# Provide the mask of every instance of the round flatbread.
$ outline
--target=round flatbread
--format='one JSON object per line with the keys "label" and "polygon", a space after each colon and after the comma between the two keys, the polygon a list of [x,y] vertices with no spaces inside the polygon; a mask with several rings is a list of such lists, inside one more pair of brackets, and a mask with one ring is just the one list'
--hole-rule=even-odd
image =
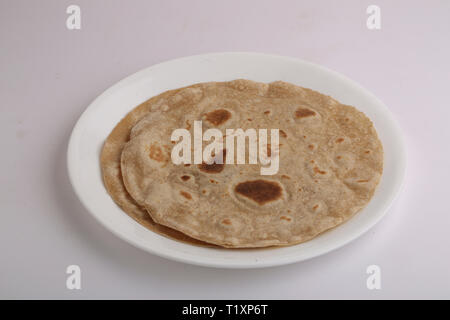
{"label": "round flatbread", "polygon": [[[121,156],[121,168],[126,189],[138,205],[146,208],[155,222],[186,234],[193,238],[226,247],[238,248],[289,245],[306,241],[346,221],[369,202],[381,177],[383,166],[383,150],[372,122],[361,112],[351,106],[344,105],[326,95],[285,82],[261,83],[245,80],[205,83],[182,89],[173,94],[156,97],[146,115],[134,125]],[[261,175],[261,164],[207,164],[175,165],[171,159],[171,151],[174,146],[170,136],[175,129],[187,128],[194,137],[194,120],[203,122],[203,129],[216,128],[225,133],[225,129],[279,129],[279,171],[273,175]],[[231,153],[225,148],[225,159]],[[114,155],[116,163],[119,152]]]}
{"label": "round flatbread", "polygon": [[160,99],[164,99],[174,94],[180,90],[172,90],[150,99],[134,109],[117,124],[106,140],[103,147],[100,160],[104,184],[108,192],[113,199],[128,215],[147,228],[157,233],[168,237],[172,239],[192,244],[204,246],[210,246],[212,245],[190,237],[185,234],[170,228],[166,226],[155,223],[148,213],[144,208],[137,204],[127,191],[123,183],[120,162],[122,150],[124,146],[129,139],[131,130],[134,125],[148,113],[154,103]]}

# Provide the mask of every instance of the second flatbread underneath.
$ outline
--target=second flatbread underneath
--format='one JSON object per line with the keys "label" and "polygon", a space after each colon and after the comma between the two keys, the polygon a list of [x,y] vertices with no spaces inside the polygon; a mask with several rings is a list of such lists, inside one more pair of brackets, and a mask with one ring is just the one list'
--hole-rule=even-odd
{"label": "second flatbread underneath", "polygon": [[192,238],[178,231],[160,224],[155,223],[146,210],[137,204],[127,191],[123,183],[120,162],[121,154],[124,146],[129,139],[131,128],[148,113],[153,103],[158,99],[163,97],[167,98],[179,91],[179,89],[166,92],[143,103],[134,109],[123,118],[116,126],[106,140],[101,153],[101,165],[104,184],[108,192],[116,203],[131,217],[150,230],[172,239],[196,245],[205,246],[214,246],[214,245]]}

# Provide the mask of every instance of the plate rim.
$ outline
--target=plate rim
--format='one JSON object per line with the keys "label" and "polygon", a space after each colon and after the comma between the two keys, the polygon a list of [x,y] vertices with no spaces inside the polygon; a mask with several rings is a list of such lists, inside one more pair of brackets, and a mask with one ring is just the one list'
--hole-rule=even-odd
{"label": "plate rim", "polygon": [[[66,156],[66,162],[70,183],[75,193],[85,209],[105,228],[121,239],[138,248],[161,257],[180,262],[207,267],[241,269],[270,267],[290,264],[314,258],[335,250],[358,238],[376,225],[386,214],[403,188],[407,167],[406,146],[404,137],[398,122],[387,106],[371,92],[353,80],[342,74],[328,68],[309,61],[293,57],[255,52],[213,52],[182,57],[161,62],[142,69],[120,80],[105,90],[92,101],[82,113],[76,122],[70,135]],[[382,211],[377,214],[370,222],[361,227],[345,240],[333,246],[317,250],[317,254],[297,258],[290,256],[284,259],[280,258],[272,261],[239,263],[235,261],[222,261],[216,262],[208,260],[194,260],[186,257],[176,256],[155,249],[150,246],[145,246],[133,239],[128,238],[109,225],[98,215],[90,209],[77,181],[74,171],[75,152],[76,144],[79,141],[83,122],[100,102],[112,93],[146,73],[169,64],[198,59],[210,59],[224,56],[256,56],[279,60],[283,60],[287,62],[307,65],[326,73],[331,73],[336,77],[357,89],[365,95],[371,98],[382,111],[384,116],[388,118],[391,128],[395,131],[398,144],[397,153],[398,157],[397,161],[400,165],[400,171],[395,183],[395,191],[386,203]],[[265,249],[252,249],[256,251]],[[132,222],[138,223],[131,218]],[[167,238],[165,239],[175,241]]]}

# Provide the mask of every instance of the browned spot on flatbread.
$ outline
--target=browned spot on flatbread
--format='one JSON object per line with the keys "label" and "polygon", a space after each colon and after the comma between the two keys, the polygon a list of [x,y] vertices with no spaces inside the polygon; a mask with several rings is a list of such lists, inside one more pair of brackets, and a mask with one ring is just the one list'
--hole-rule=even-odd
{"label": "browned spot on flatbread", "polygon": [[206,114],[206,120],[212,124],[216,126],[217,126],[224,123],[231,118],[231,113],[228,111],[224,109],[219,109],[210,112]]}
{"label": "browned spot on flatbread", "polygon": [[184,175],[180,178],[184,181],[188,181],[190,178],[190,176],[186,175]]}
{"label": "browned spot on flatbread", "polygon": [[309,227],[304,228],[304,232],[308,234],[312,232],[312,227],[308,226]]}
{"label": "browned spot on flatbread", "polygon": [[215,163],[215,162],[211,164],[203,163],[197,166],[202,171],[206,173],[216,174],[222,172],[224,168],[226,157],[226,151],[224,148],[223,153],[223,163]]}
{"label": "browned spot on flatbread", "polygon": [[164,156],[162,151],[160,147],[155,145],[152,145],[150,146],[149,157],[152,159],[159,162],[163,162],[164,160]]}
{"label": "browned spot on flatbread", "polygon": [[184,191],[180,191],[180,194],[187,199],[190,200],[192,199],[192,197],[190,193]]}
{"label": "browned spot on flatbread", "polygon": [[323,171],[318,168],[319,167],[315,167],[313,168],[314,172],[314,173],[318,173],[323,175],[326,174],[326,171]]}
{"label": "browned spot on flatbread", "polygon": [[248,181],[240,183],[235,187],[235,192],[236,192],[246,197],[251,199],[261,205],[271,202],[278,199],[282,196],[282,188],[277,182],[258,179],[259,180]]}
{"label": "browned spot on flatbread", "polygon": [[214,174],[222,172],[224,167],[224,164],[216,164],[218,163],[209,164],[203,163],[198,166],[201,171]]}
{"label": "browned spot on flatbread", "polygon": [[369,182],[369,180],[363,179],[361,180],[357,180],[358,183],[364,183]]}
{"label": "browned spot on flatbread", "polygon": [[286,131],[280,130],[279,129],[280,136],[284,138],[288,137],[286,136],[288,135],[284,132]]}
{"label": "browned spot on flatbread", "polygon": [[223,219],[222,222],[222,224],[229,225],[233,224],[232,223],[229,219]]}
{"label": "browned spot on flatbread", "polygon": [[282,216],[281,215],[280,220],[282,220],[291,221],[292,219],[290,217]]}
{"label": "browned spot on flatbread", "polygon": [[336,141],[336,143],[340,143],[344,141],[344,138],[338,138]]}
{"label": "browned spot on flatbread", "polygon": [[298,118],[302,118],[314,116],[316,115],[316,112],[313,111],[309,109],[305,108],[298,108],[295,112],[295,117]]}

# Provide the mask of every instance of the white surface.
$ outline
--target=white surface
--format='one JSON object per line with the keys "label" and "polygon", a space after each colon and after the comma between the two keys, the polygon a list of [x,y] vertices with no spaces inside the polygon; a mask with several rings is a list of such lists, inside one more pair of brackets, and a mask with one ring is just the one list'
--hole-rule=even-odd
{"label": "white surface", "polygon": [[[148,68],[126,78],[107,90],[94,101],[80,117],[71,135],[68,148],[68,167],[69,177],[76,193],[89,212],[101,223],[116,235],[132,244],[149,252],[178,261],[204,266],[231,268],[251,268],[283,265],[309,259],[336,249],[358,237],[378,222],[388,209],[399,192],[404,178],[406,166],[405,149],[398,124],[393,118],[388,108],[370,93],[345,77],[322,67],[301,60],[279,56],[250,53],[216,53],[187,57],[166,62]],[[167,90],[183,87],[201,82],[243,79],[265,82],[281,80],[300,85],[332,96],[345,104],[359,106],[373,121],[384,147],[384,174],[374,196],[369,205],[348,222],[305,243],[293,246],[274,249],[266,249],[226,250],[193,246],[168,239],[148,230],[126,215],[112,200],[105,190],[102,179],[99,163],[100,152],[106,138],[118,122],[132,109],[149,98]]]}
{"label": "white surface", "polygon": [[[76,1],[82,8],[82,31],[69,31],[65,28],[66,8],[73,1],[0,1],[0,106],[1,174],[0,193],[0,297],[9,298],[396,298],[450,298],[450,211],[449,207],[450,153],[448,146],[450,139],[448,86],[450,82],[449,1],[375,1],[382,9],[382,30],[370,31],[365,27],[366,9],[372,1],[313,1],[239,1],[131,1]],[[178,57],[216,51],[258,51],[302,58],[338,71],[366,87],[384,102],[399,121],[407,144],[408,166],[404,189],[386,216],[373,228],[357,240],[329,254],[303,262],[281,267],[253,270],[225,270],[191,266],[150,255],[115,237],[88,214],[76,197],[68,181],[65,156],[69,135],[76,121],[89,103],[107,88],[126,76],[147,66]],[[71,264],[78,264],[82,270],[82,291],[67,291],[65,268]],[[380,265],[383,289],[370,291],[366,287],[366,267],[372,264]]]}

